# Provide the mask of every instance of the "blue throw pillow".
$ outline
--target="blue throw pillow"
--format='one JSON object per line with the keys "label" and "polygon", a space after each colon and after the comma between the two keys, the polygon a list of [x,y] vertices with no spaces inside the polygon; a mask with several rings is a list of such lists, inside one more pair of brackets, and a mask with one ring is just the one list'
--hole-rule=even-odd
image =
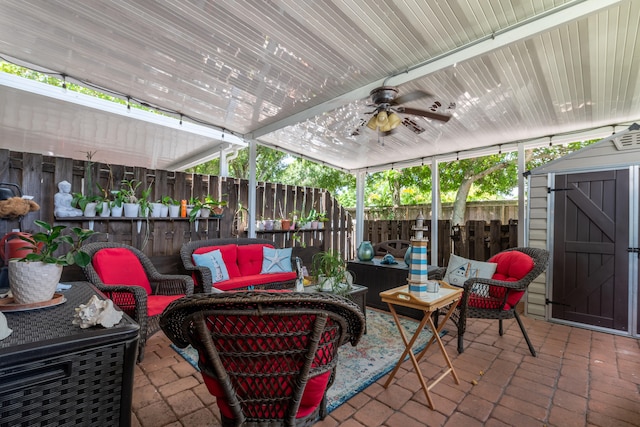
{"label": "blue throw pillow", "polygon": [[291,260],[292,248],[278,249],[263,247],[263,261],[261,274],[293,272]]}
{"label": "blue throw pillow", "polygon": [[201,254],[193,254],[193,259],[196,266],[202,266],[207,267],[211,270],[213,283],[229,280],[229,275],[220,250],[218,249]]}

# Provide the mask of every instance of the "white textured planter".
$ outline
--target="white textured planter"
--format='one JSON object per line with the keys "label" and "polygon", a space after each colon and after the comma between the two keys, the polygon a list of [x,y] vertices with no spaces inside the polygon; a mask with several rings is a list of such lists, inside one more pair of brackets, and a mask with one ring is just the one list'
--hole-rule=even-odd
{"label": "white textured planter", "polygon": [[111,216],[114,217],[122,217],[123,213],[123,206],[112,206],[111,209]]}
{"label": "white textured planter", "polygon": [[133,218],[138,216],[139,210],[139,205],[136,203],[125,203],[123,204],[124,208],[124,216],[129,218]]}
{"label": "white textured planter", "polygon": [[204,218],[208,218],[210,216],[211,210],[208,208],[204,208],[204,207],[200,209],[200,217]]}
{"label": "white textured planter", "polygon": [[27,262],[9,261],[9,283],[14,299],[17,304],[31,304],[51,300],[54,294],[64,268],[60,265],[31,261]]}
{"label": "white textured planter", "polygon": [[162,212],[163,204],[154,202],[155,203],[151,203],[151,208],[152,206],[151,213],[151,217],[156,218],[158,218],[162,216]]}
{"label": "white textured planter", "polygon": [[90,202],[85,206],[84,213],[83,213],[85,217],[95,217],[96,215],[96,209],[97,203],[93,202]]}
{"label": "white textured planter", "polygon": [[178,218],[180,214],[180,205],[170,205],[168,206],[169,216],[171,218]]}
{"label": "white textured planter", "polygon": [[161,205],[160,212],[160,217],[165,218],[168,216],[169,208],[169,207],[165,205]]}
{"label": "white textured planter", "polygon": [[317,286],[319,290],[324,291],[332,291],[334,287],[335,279],[336,281],[335,277],[327,277],[323,275],[319,275],[318,277],[318,281]]}
{"label": "white textured planter", "polygon": [[108,217],[110,216],[110,212],[109,203],[107,202],[102,202],[102,210],[100,214],[98,215],[101,217]]}

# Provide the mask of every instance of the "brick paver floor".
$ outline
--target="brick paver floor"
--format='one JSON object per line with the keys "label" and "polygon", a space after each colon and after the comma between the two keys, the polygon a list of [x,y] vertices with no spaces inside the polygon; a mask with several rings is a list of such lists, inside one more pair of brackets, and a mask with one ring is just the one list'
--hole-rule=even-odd
{"label": "brick paver floor", "polygon": [[[640,426],[640,340],[537,320],[523,317],[526,327],[539,356],[531,356],[514,319],[505,321],[505,335],[499,337],[497,321],[475,320],[466,329],[464,354],[457,354],[455,328],[448,326],[444,341],[460,380],[459,386],[448,376],[431,389],[436,409],[429,409],[410,362],[405,363],[388,389],[383,388],[385,376],[334,411],[315,427],[341,427],[495,426],[621,427]],[[144,361],[137,365],[133,397],[132,425],[145,427],[220,426],[219,413],[214,399],[207,391],[198,372],[169,346],[169,341],[161,331],[148,340]],[[432,348],[420,364],[426,379],[436,378],[445,364],[436,348]]]}

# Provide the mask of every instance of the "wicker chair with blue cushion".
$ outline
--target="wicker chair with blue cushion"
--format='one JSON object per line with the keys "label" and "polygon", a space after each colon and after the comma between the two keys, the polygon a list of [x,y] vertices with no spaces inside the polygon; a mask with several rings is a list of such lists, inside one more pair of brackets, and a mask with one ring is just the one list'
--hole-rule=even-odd
{"label": "wicker chair with blue cushion", "polygon": [[172,303],[161,316],[160,326],[171,341],[179,347],[193,346],[199,352],[199,366],[208,391],[215,396],[223,426],[309,426],[326,416],[326,391],[331,385],[337,361],[338,347],[348,342],[355,346],[363,333],[365,322],[362,311],[350,300],[328,293],[303,293],[283,291],[239,291],[213,294],[195,294]]}
{"label": "wicker chair with blue cushion", "polygon": [[488,262],[497,264],[495,272],[491,278],[472,277],[464,281],[464,292],[457,309],[457,313],[452,317],[458,328],[458,352],[462,353],[464,349],[464,335],[468,318],[499,319],[499,335],[503,336],[503,320],[515,318],[519,326],[532,355],[536,356],[535,350],[530,340],[519,315],[516,309],[518,303],[533,280],[541,274],[547,267],[549,255],[548,251],[538,248],[518,247],[505,250],[493,256]]}
{"label": "wicker chair with blue cushion", "polygon": [[148,338],[160,329],[159,324],[160,315],[167,306],[174,300],[193,293],[194,286],[192,278],[186,275],[168,275],[159,273],[147,256],[136,248],[125,244],[108,242],[97,242],[85,245],[81,248],[92,257],[92,262],[83,268],[86,278],[93,284],[119,307],[124,312],[140,325],[140,333],[138,361],[142,361],[144,356],[144,347]]}

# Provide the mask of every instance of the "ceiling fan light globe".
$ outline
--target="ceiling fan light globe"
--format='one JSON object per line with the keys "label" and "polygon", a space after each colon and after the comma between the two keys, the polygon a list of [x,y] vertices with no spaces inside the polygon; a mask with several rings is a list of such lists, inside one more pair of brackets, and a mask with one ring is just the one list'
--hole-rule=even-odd
{"label": "ceiling fan light globe", "polygon": [[383,133],[391,131],[393,128],[389,122],[388,120],[387,123],[379,128],[380,132],[384,132]]}
{"label": "ceiling fan light globe", "polygon": [[387,124],[388,120],[388,113],[387,115],[386,111],[380,111],[382,112],[378,113],[377,118],[378,125],[382,127],[383,126]]}
{"label": "ceiling fan light globe", "polygon": [[377,117],[375,114],[368,122],[366,126],[370,129],[375,131],[375,129],[376,131],[378,126],[377,121]]}
{"label": "ceiling fan light globe", "polygon": [[395,113],[391,113],[388,117],[388,122],[391,129],[394,129],[399,126],[402,122],[401,118]]}

